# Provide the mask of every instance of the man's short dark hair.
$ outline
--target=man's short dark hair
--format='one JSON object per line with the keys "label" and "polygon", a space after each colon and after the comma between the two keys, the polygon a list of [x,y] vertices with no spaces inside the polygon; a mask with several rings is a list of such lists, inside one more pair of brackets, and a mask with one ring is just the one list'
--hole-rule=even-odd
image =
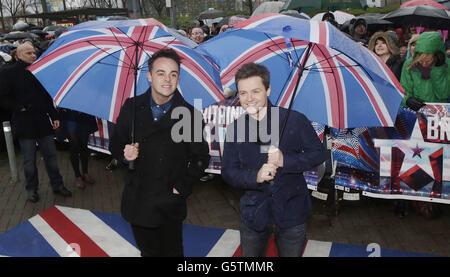
{"label": "man's short dark hair", "polygon": [[241,79],[245,79],[256,76],[262,77],[261,78],[266,89],[268,89],[270,85],[270,73],[268,69],[265,66],[254,63],[247,63],[242,66],[237,72],[235,76],[235,80],[236,88],[238,83]]}
{"label": "man's short dark hair", "polygon": [[181,60],[180,56],[177,54],[175,50],[169,48],[166,48],[159,50],[156,52],[149,58],[148,63],[148,68],[149,72],[151,72],[153,65],[154,62],[159,58],[168,58],[173,60],[177,63],[178,67],[179,68],[180,68]]}

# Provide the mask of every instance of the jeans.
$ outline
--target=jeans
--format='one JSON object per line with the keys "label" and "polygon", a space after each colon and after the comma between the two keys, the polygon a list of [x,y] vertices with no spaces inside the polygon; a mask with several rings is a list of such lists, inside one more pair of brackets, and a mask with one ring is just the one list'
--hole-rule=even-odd
{"label": "jeans", "polygon": [[266,226],[264,230],[260,232],[251,229],[241,222],[240,231],[242,254],[243,257],[264,257],[267,249],[268,240],[273,232],[275,236],[275,241],[279,257],[300,257],[306,241],[306,223],[285,229],[280,228],[274,224]]}
{"label": "jeans", "polygon": [[36,152],[37,148],[36,143],[39,145],[40,151],[43,157],[46,170],[49,176],[51,186],[54,191],[59,190],[63,185],[63,180],[58,168],[56,148],[53,139],[53,135],[47,136],[35,139],[30,139],[20,138],[19,141],[20,146],[23,156],[23,164],[26,183],[25,187],[27,191],[37,191],[39,184],[38,177],[38,173],[36,165]]}

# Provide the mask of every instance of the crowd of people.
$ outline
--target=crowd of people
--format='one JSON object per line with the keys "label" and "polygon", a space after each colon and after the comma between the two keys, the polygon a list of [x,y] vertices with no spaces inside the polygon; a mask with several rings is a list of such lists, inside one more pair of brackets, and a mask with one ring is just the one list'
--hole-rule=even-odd
{"label": "crowd of people", "polygon": [[[180,58],[174,50],[164,49],[154,54],[148,61],[149,70],[147,77],[151,85],[145,93],[135,98],[135,106],[127,99],[120,112],[111,143],[113,157],[127,164],[133,164],[133,170],[128,171],[122,199],[122,215],[131,224],[134,236],[142,256],[182,256],[182,223],[186,216],[186,199],[192,191],[192,183],[201,177],[209,162],[208,147],[205,141],[176,143],[170,139],[171,127],[176,123],[167,116],[174,107],[184,107],[194,113],[194,108],[185,101],[177,89],[180,70]],[[259,150],[265,143],[236,142],[229,139],[228,134],[223,159],[222,177],[232,185],[245,190],[245,196],[241,200],[241,241],[244,256],[262,256],[270,234],[274,232],[279,253],[283,256],[300,256],[306,237],[306,220],[311,211],[311,205],[302,173],[325,161],[325,152],[310,123],[302,113],[292,111],[287,124],[290,130],[288,138],[281,144],[264,152]],[[8,44],[8,51],[0,56],[3,64],[0,69],[0,107],[10,111],[13,133],[18,140],[23,156],[26,191],[30,202],[39,202],[36,152],[38,147],[42,154],[53,192],[68,198],[73,194],[65,185],[58,168],[54,136],[55,130],[63,130],[70,144],[70,159],[75,177],[75,187],[82,189],[95,182],[88,172],[87,136],[98,128],[94,117],[75,111],[55,108],[52,99],[41,84],[27,69],[48,46],[55,37],[45,37],[37,41],[27,39]],[[354,18],[348,29],[348,36],[371,50],[383,60],[404,88],[405,94],[402,105],[417,111],[427,102],[448,102],[450,94],[450,44],[435,30],[426,30],[422,34],[415,33],[416,28],[405,28],[405,32],[396,30],[380,30],[369,35],[367,24],[363,18]],[[243,66],[236,74],[237,95],[243,108],[248,112],[243,123],[271,121],[270,84],[270,75],[264,66],[251,63]],[[178,31],[198,44],[221,33],[242,19],[231,17],[227,24],[207,26],[201,23],[187,30]],[[135,112],[136,131],[137,141],[130,140],[130,118]],[[339,28],[332,13],[326,13],[323,18]],[[284,118],[289,112],[279,107],[280,118]]]}

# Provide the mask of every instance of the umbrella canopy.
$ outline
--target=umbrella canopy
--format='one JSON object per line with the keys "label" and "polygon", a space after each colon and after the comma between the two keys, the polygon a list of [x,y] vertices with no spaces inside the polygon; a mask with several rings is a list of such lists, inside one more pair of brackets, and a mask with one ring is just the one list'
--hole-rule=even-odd
{"label": "umbrella canopy", "polygon": [[438,3],[442,4],[444,6],[448,9],[450,10],[450,1],[448,0],[439,0]]}
{"label": "umbrella canopy", "polygon": [[231,26],[236,23],[234,21],[242,21],[249,18],[249,16],[245,15],[235,15],[233,16],[227,16],[223,18],[218,22],[217,26],[219,29],[224,25],[231,25]]}
{"label": "umbrella canopy", "polygon": [[220,10],[213,9],[211,10],[207,10],[200,13],[197,19],[199,20],[212,19],[222,17],[226,17],[226,13],[224,11]]}
{"label": "umbrella canopy", "polygon": [[430,28],[439,29],[450,29],[450,17],[449,12],[443,9],[434,7],[432,6],[420,5],[418,6],[401,7],[385,15],[381,18],[392,22],[397,25],[406,25],[426,27]]}
{"label": "umbrella canopy", "polygon": [[67,29],[66,27],[58,25],[51,25],[47,26],[42,30],[46,32],[52,31],[56,31],[61,30],[63,31]]}
{"label": "umbrella canopy", "polygon": [[[362,18],[366,21],[368,32],[369,30],[372,34],[373,33],[379,30],[383,30],[392,25],[393,25],[393,23],[389,21],[380,18],[384,16],[384,14],[380,14],[370,13],[367,14],[360,15],[354,19],[356,20]],[[344,31],[349,28],[350,24],[352,24],[352,20],[349,20],[344,23],[341,29],[343,31]]]}
{"label": "umbrella canopy", "polygon": [[107,21],[120,20],[129,20],[129,18],[125,16],[111,16],[109,17],[108,17]]}
{"label": "umbrella canopy", "polygon": [[269,2],[264,2],[259,5],[253,12],[251,16],[254,16],[267,13],[277,13],[280,11],[284,4],[283,2],[275,1],[267,1]]}
{"label": "umbrella canopy", "polygon": [[447,10],[449,9],[445,6],[435,1],[431,0],[410,0],[412,1],[408,1],[402,4],[400,7],[405,7],[423,5],[432,6],[434,7],[443,9]]}
{"label": "umbrella canopy", "polygon": [[29,28],[29,24],[28,24],[24,22],[19,20],[18,22],[13,25],[13,31],[25,31]]}
{"label": "umbrella canopy", "polygon": [[289,9],[306,11],[307,10],[317,10],[319,9],[334,10],[352,8],[359,8],[359,9],[363,8],[367,5],[365,0],[287,0],[283,6],[282,10],[287,10]]}
{"label": "umbrella canopy", "polygon": [[[104,21],[102,25],[88,22],[75,26],[61,35],[39,59],[29,67],[31,71],[48,91],[57,105],[90,114],[110,121],[115,122],[121,107],[127,98],[144,93],[150,85],[145,74],[148,72],[147,62],[149,57],[155,52],[164,48],[174,49],[181,57],[181,63],[179,90],[187,102],[194,104],[194,99],[202,99],[203,107],[217,102],[223,99],[218,72],[209,61],[191,48],[186,46],[167,31],[167,27],[153,19],[137,20]],[[97,24],[97,29],[91,26]],[[113,23],[118,26],[112,28]]]}
{"label": "umbrella canopy", "polygon": [[[341,11],[337,10],[339,11],[332,12],[337,23],[339,24],[343,24],[347,21],[350,20],[355,17],[354,15]],[[321,12],[312,17],[311,20],[316,20],[321,21],[325,12]]]}
{"label": "umbrella canopy", "polygon": [[42,30],[38,29],[30,29],[28,32],[38,35],[42,37],[46,37],[44,36],[48,35],[48,33]]}
{"label": "umbrella canopy", "polygon": [[299,12],[295,10],[283,10],[285,11],[281,11],[280,13],[286,15],[295,17],[303,19],[311,19],[308,15],[302,12],[302,13]]}
{"label": "umbrella canopy", "polygon": [[[323,123],[338,129],[366,126],[393,126],[398,109],[404,94],[403,90],[395,77],[382,60],[369,50],[355,42],[327,22],[304,20],[279,14],[269,14],[251,18],[236,25],[234,29],[229,30],[202,44],[197,48],[212,58],[220,68],[223,86],[235,89],[234,76],[238,69],[245,63],[254,62],[265,65],[271,71],[271,102],[277,106],[288,107],[293,97],[292,108],[303,113],[312,121]],[[303,75],[299,79],[299,73],[303,70]],[[294,91],[297,95],[293,99]]]}
{"label": "umbrella canopy", "polygon": [[35,39],[39,38],[39,36],[35,34],[27,32],[18,31],[14,31],[9,33],[2,39],[9,40],[17,40],[29,38],[31,39]]}

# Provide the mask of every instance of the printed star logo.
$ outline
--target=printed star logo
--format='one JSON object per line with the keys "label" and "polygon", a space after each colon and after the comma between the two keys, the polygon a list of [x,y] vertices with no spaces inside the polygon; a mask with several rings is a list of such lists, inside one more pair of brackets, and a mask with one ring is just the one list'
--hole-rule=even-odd
{"label": "printed star logo", "polygon": [[412,148],[413,152],[413,159],[415,156],[419,156],[421,159],[421,155],[420,153],[426,149],[422,148],[419,148],[417,143],[415,148]]}
{"label": "printed star logo", "polygon": [[442,148],[442,145],[437,144],[433,143],[429,143],[424,141],[420,128],[418,120],[414,127],[414,129],[410,140],[397,140],[396,145],[405,155],[401,168],[400,172],[400,176],[405,175],[409,175],[421,168],[426,174],[435,179],[434,173],[431,165],[430,156]]}

